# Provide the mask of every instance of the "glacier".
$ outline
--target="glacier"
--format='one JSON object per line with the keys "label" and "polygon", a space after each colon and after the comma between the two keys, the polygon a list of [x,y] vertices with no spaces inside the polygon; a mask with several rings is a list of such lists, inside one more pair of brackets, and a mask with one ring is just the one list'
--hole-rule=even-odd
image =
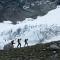
{"label": "glacier", "polygon": [[17,39],[20,38],[22,39],[21,44],[22,42],[22,48],[24,45],[24,41],[27,37],[28,38],[28,42],[29,46],[40,43],[47,43],[48,42],[60,40],[60,6],[57,6],[57,8],[50,11],[44,16],[39,16],[35,19],[29,18],[27,18],[23,21],[22,22],[18,21],[17,24],[13,25],[11,21],[5,21],[2,23],[0,23],[0,49],[3,49],[4,45],[5,45],[12,41],[13,39],[15,43],[14,45],[14,48],[16,48],[17,44]]}

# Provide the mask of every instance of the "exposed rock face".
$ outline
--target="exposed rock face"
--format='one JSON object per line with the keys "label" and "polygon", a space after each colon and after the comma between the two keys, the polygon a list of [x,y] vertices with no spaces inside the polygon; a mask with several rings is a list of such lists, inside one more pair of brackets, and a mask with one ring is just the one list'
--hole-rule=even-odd
{"label": "exposed rock face", "polygon": [[21,21],[28,17],[36,18],[38,15],[42,16],[46,14],[47,12],[48,14],[48,10],[49,11],[56,8],[57,5],[60,4],[60,1],[58,0],[0,0],[0,22],[4,21],[5,20],[9,20],[13,22],[14,23],[16,23],[16,21]]}
{"label": "exposed rock face", "polygon": [[13,48],[13,46],[10,42],[9,44],[5,45],[3,49],[5,50],[9,50]]}

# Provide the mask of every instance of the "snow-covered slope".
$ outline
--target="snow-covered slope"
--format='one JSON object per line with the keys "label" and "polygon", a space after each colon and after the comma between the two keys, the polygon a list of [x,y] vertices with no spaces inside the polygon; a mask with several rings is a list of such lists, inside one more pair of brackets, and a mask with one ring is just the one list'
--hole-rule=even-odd
{"label": "snow-covered slope", "polygon": [[[15,45],[16,48],[17,44],[17,38],[22,38],[22,42],[21,40],[22,44],[23,47],[24,45],[24,39],[26,38],[30,39],[28,41],[29,45],[31,45],[35,44],[39,42],[40,43],[45,41],[46,39],[47,41],[53,37],[59,36],[60,34],[60,6],[57,7],[57,8],[51,11],[47,14],[44,16],[38,16],[37,19],[27,18],[22,22],[20,22],[18,21],[16,25],[10,24],[13,22],[7,21],[6,21],[2,23],[0,23],[0,45],[2,49],[4,45],[8,43],[12,40],[14,39],[16,44]],[[6,42],[4,41],[7,40]],[[51,41],[53,41],[52,39]]]}

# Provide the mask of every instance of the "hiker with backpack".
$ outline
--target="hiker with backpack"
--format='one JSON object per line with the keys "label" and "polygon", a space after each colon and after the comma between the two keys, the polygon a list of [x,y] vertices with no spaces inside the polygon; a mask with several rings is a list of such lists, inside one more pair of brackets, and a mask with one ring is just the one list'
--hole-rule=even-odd
{"label": "hiker with backpack", "polygon": [[13,47],[14,49],[14,45],[12,44],[15,44],[13,39],[11,42],[11,44]]}
{"label": "hiker with backpack", "polygon": [[22,38],[18,39],[17,43],[18,42],[17,48],[20,46],[21,49],[21,39]]}
{"label": "hiker with backpack", "polygon": [[28,39],[25,39],[24,43],[25,42],[24,48],[27,44],[28,47],[28,41],[27,43]]}

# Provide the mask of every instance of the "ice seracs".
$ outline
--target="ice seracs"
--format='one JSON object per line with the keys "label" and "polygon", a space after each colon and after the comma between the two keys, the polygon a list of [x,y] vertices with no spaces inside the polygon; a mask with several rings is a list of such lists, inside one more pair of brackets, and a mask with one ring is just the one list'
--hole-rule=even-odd
{"label": "ice seracs", "polygon": [[[23,21],[18,23],[15,25],[12,24],[8,21],[7,23],[6,21],[2,23],[0,23],[0,41],[1,43],[4,42],[4,44],[1,44],[1,46],[6,44],[10,42],[7,41],[10,41],[16,38],[17,37],[18,39],[18,37],[22,38],[22,48],[24,45],[24,39],[27,38],[28,38],[28,41],[29,45],[37,44],[39,42],[40,43],[46,41],[44,42],[49,42],[49,40],[50,39],[59,35],[60,35],[60,7],[58,8],[57,6],[57,8],[49,12],[47,12],[49,13],[44,16],[38,16],[37,19],[27,18]],[[6,38],[7,42],[4,41]],[[15,48],[17,44],[18,43],[16,43]],[[54,41],[52,40],[50,40],[50,41]],[[15,42],[17,41],[16,39]]]}

